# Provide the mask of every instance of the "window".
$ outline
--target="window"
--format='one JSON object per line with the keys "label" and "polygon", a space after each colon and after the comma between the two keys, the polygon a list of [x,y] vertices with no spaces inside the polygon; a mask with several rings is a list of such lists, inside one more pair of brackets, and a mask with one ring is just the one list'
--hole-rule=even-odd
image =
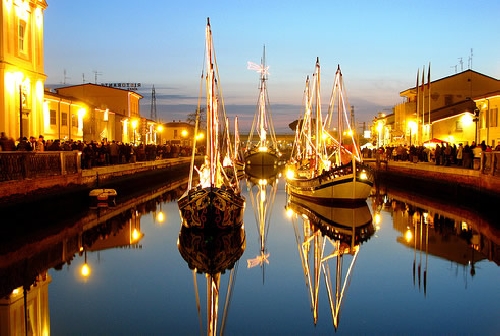
{"label": "window", "polygon": [[497,127],[498,125],[498,108],[494,108],[490,109],[490,127]]}
{"label": "window", "polygon": [[455,129],[456,132],[463,132],[463,125],[461,120],[457,120],[456,122]]}
{"label": "window", "polygon": [[18,32],[18,48],[20,52],[25,52],[25,38],[26,26],[26,22],[22,20],[19,21]]}
{"label": "window", "polygon": [[178,130],[175,129],[174,132],[174,139],[177,139],[178,135]]}
{"label": "window", "polygon": [[54,125],[55,126],[57,124],[56,111],[57,110],[50,110],[50,125]]}
{"label": "window", "polygon": [[61,126],[68,126],[68,117],[67,113],[61,113]]}

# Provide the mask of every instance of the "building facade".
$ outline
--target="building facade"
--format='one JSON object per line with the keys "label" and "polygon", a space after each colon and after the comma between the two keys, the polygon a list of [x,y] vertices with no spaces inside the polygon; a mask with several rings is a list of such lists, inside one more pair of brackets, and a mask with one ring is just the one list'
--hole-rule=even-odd
{"label": "building facade", "polygon": [[44,18],[43,13],[47,6],[46,0],[0,0],[1,35],[0,42],[0,131],[4,132],[10,137],[17,139],[24,136],[28,137],[35,134],[43,134],[46,123],[44,119],[43,108],[44,86],[46,78],[44,71]]}
{"label": "building facade", "polygon": [[381,117],[380,115],[374,119],[372,129],[374,136],[382,139],[381,145],[392,145],[396,144],[411,145],[420,145],[436,138],[448,142],[470,144],[474,141],[488,140],[488,143],[497,140],[491,138],[493,134],[488,134],[490,125],[495,121],[493,114],[499,114],[494,109],[495,99],[489,99],[490,106],[482,104],[478,110],[477,103],[486,98],[488,93],[500,91],[500,81],[496,79],[469,69],[431,82],[429,76],[426,84],[423,77],[419,85],[405,90],[400,93],[401,97],[405,98],[404,102],[395,106],[392,115]]}
{"label": "building facade", "polygon": [[148,121],[140,116],[140,100],[144,97],[135,91],[88,83],[83,84],[56,88],[55,90],[58,94],[65,97],[73,97],[78,100],[85,102],[89,107],[88,112],[83,119],[83,139],[88,141],[91,140],[114,140],[126,143],[152,143],[155,129],[148,125]]}

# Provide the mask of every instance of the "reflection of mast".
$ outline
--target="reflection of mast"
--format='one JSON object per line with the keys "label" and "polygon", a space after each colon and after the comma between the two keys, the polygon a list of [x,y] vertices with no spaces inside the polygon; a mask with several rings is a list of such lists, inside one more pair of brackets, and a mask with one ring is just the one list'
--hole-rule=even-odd
{"label": "reflection of mast", "polygon": [[[296,241],[303,268],[306,283],[310,296],[310,301],[314,324],[318,323],[318,315],[320,284],[320,276],[324,277],[330,308],[332,320],[335,330],[338,328],[341,305],[352,274],[352,270],[357,259],[361,243],[369,239],[374,232],[371,213],[367,205],[357,208],[336,208],[323,206],[302,200],[297,201],[291,196],[287,207],[292,213],[292,222],[294,229]],[[343,279],[344,257],[347,253],[351,255],[350,263]],[[336,258],[335,271],[335,277],[331,276],[329,262]],[[304,227],[300,230],[297,218],[302,218]]]}
{"label": "reflection of mast", "polygon": [[226,270],[230,270],[227,282],[227,287],[220,334],[222,334],[224,329],[229,308],[239,259],[243,253],[246,245],[245,236],[245,232],[243,227],[233,230],[213,230],[189,228],[182,225],[177,245],[179,251],[193,273],[193,281],[195,290],[196,304],[199,317],[200,330],[203,329],[200,300],[197,281],[197,275],[204,273],[206,280],[207,302],[206,306],[207,310],[207,335],[217,335],[217,325],[219,318],[219,296],[221,292],[221,274],[225,274]]}
{"label": "reflection of mast", "polygon": [[275,169],[273,168],[267,172],[263,169],[262,174],[256,174],[256,176],[252,176],[247,173],[247,187],[249,191],[250,197],[256,220],[257,230],[259,234],[260,254],[254,258],[247,260],[247,267],[250,268],[260,265],[263,271],[263,283],[264,281],[264,268],[265,264],[269,264],[269,253],[268,253],[265,245],[269,227],[271,212],[278,186],[278,182]]}
{"label": "reflection of mast", "polygon": [[[429,224],[427,220],[428,214],[427,212],[422,212],[416,211],[411,215],[409,219],[413,222],[412,224],[414,228],[413,237],[414,242],[413,246],[414,250],[413,271],[413,282],[414,286],[416,285],[415,281],[417,276],[418,282],[418,287],[420,291],[422,284],[423,286],[424,296],[426,295],[427,275],[428,254],[429,232]],[[425,262],[423,271],[422,275],[422,266],[423,258],[422,253],[426,252],[425,253]],[[418,266],[416,266],[417,262],[417,251],[419,252],[418,261]],[[412,239],[411,235],[406,237],[407,240]],[[424,224],[425,226],[425,234],[424,231]]]}

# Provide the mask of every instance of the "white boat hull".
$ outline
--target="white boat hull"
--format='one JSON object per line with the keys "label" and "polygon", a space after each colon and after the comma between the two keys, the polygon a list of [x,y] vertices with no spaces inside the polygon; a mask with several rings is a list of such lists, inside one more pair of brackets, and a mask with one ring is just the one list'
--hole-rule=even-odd
{"label": "white boat hull", "polygon": [[320,175],[312,178],[287,178],[287,191],[294,196],[324,204],[347,203],[356,203],[366,201],[371,192],[374,181],[374,177],[371,169],[363,169],[362,165],[353,173],[339,173],[343,170],[335,169],[324,172]]}

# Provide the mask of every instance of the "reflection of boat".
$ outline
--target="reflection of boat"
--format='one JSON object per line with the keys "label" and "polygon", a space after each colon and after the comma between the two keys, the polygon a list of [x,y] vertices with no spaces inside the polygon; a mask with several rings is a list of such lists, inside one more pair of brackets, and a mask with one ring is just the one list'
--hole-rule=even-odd
{"label": "reflection of boat", "polygon": [[100,188],[94,189],[89,192],[90,202],[90,208],[96,208],[102,207],[115,206],[116,202],[117,193],[115,189]]}
{"label": "reflection of boat", "polygon": [[[188,189],[184,195],[179,198],[178,203],[183,224],[201,228],[208,225],[220,228],[231,228],[241,226],[243,221],[243,213],[245,201],[239,190],[238,176],[235,170],[231,176],[224,171],[222,162],[224,153],[221,148],[220,138],[226,135],[221,129],[226,119],[223,101],[219,85],[218,72],[213,45],[210,23],[207,18],[206,35],[206,88],[207,138],[205,163],[198,169],[194,164],[194,153],[192,159]],[[199,171],[200,177],[200,183],[196,186],[192,186],[193,170]],[[197,132],[197,122],[195,128]],[[198,108],[198,112],[202,109]]]}
{"label": "reflection of boat", "polygon": [[269,165],[273,166],[278,164],[278,156],[279,156],[275,132],[271,115],[267,86],[268,68],[265,63],[265,46],[263,56],[260,66],[248,61],[248,68],[252,70],[256,70],[260,75],[259,97],[257,107],[252,126],[247,142],[247,147],[244,155],[246,165]]}
{"label": "reflection of boat", "polygon": [[[350,282],[350,278],[362,243],[366,241],[373,235],[375,230],[372,221],[371,213],[366,203],[358,207],[341,208],[324,206],[292,197],[290,197],[287,206],[288,211],[292,212],[292,218],[298,250],[300,255],[306,283],[309,292],[314,324],[316,324],[318,319],[320,284],[321,276],[324,277],[334,329],[338,329],[341,307],[346,290]],[[335,260],[335,276],[331,278],[329,262]],[[343,271],[344,262],[349,262],[348,269]],[[302,229],[299,228],[299,217],[303,223]]]}
{"label": "reflection of boat", "polygon": [[[233,230],[213,230],[193,228],[189,228],[185,226],[181,226],[178,242],[178,249],[184,260],[188,263],[188,267],[193,271],[193,277],[197,300],[199,302],[199,298],[196,273],[204,273],[206,278],[207,286],[207,335],[217,335],[219,304],[219,298],[221,293],[223,294],[221,283],[221,275],[230,270],[229,278],[227,281],[227,291],[225,294],[225,302],[220,335],[224,329],[227,314],[234,284],[238,262],[244,251],[246,244],[244,227],[236,228]],[[202,317],[199,316],[201,325]]]}
{"label": "reflection of boat", "polygon": [[278,186],[278,178],[276,169],[271,166],[267,166],[269,170],[256,171],[255,167],[252,171],[254,175],[246,174],[247,187],[256,219],[257,230],[259,234],[260,254],[254,258],[247,260],[247,267],[250,268],[260,265],[263,271],[263,277],[265,264],[269,264],[269,255],[266,246],[267,235],[269,231],[271,214]]}
{"label": "reflection of boat", "polygon": [[[324,119],[321,111],[320,88],[320,67],[318,58],[311,88],[309,78],[306,79],[305,100],[305,110],[302,120],[297,123],[295,140],[291,160],[287,174],[287,191],[297,196],[323,203],[346,202],[363,202],[368,198],[374,182],[374,176],[370,167],[362,162],[360,152],[355,140],[354,132],[349,122],[350,112],[344,89],[341,71],[337,69],[327,115]],[[338,119],[336,132],[339,136],[338,140],[333,137],[334,126],[334,113]],[[344,139],[345,134],[350,134],[350,140]]]}

